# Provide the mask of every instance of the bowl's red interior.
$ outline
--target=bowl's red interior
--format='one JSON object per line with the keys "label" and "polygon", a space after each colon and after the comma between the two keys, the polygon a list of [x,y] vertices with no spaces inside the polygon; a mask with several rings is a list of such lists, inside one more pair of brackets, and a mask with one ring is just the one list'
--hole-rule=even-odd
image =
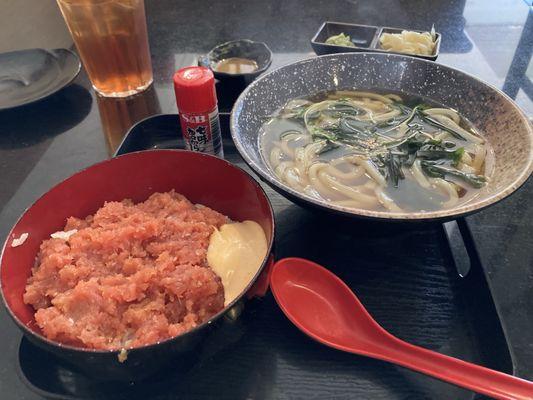
{"label": "bowl's red interior", "polygon": [[[262,225],[270,244],[272,240],[273,217],[268,199],[258,184],[246,173],[223,160],[198,153],[169,150],[156,150],[129,154],[102,162],[77,173],[54,187],[33,204],[22,216],[13,228],[6,241],[0,262],[0,283],[7,306],[19,321],[36,333],[41,333],[33,318],[34,310],[23,302],[23,294],[41,242],[49,238],[51,233],[63,229],[67,218],[71,216],[84,217],[93,213],[107,201],[118,201],[128,198],[136,202],[143,201],[155,192],[165,192],[173,189],[187,197],[190,201],[208,206],[237,221],[253,220]],[[24,233],[30,234],[22,246],[11,247],[12,240]]]}

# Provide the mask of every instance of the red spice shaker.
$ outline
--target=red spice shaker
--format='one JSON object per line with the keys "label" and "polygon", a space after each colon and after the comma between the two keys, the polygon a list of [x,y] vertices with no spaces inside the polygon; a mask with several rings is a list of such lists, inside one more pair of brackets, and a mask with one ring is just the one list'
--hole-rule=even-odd
{"label": "red spice shaker", "polygon": [[215,87],[214,76],[209,68],[193,66],[180,69],[174,75],[173,79],[177,105],[179,113],[181,126],[187,150],[203,152],[223,158],[223,153],[222,142]]}

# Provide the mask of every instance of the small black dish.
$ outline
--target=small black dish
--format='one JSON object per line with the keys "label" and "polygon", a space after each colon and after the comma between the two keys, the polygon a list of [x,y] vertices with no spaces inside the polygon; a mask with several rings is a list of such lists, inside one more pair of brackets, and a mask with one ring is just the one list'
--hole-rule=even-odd
{"label": "small black dish", "polygon": [[[379,29],[375,26],[359,25],[326,21],[321,26],[311,41],[313,49],[317,55],[332,54],[342,52],[353,52],[368,51],[377,39]],[[349,35],[355,47],[341,46],[329,44],[325,43],[328,38],[332,36],[341,34],[342,33]]]}
{"label": "small black dish", "polygon": [[[436,33],[435,47],[432,55],[423,55],[403,53],[383,50],[380,46],[379,39],[383,33],[401,33],[406,28],[395,28],[374,26],[326,21],[321,26],[317,32],[311,40],[311,44],[313,49],[317,55],[321,55],[348,52],[373,52],[405,55],[435,61],[439,54],[441,38],[440,33]],[[355,47],[340,46],[325,43],[329,37],[340,34],[341,33],[349,35]],[[409,29],[414,32],[423,33],[424,31]]]}
{"label": "small black dish", "polygon": [[[206,67],[212,70],[217,81],[216,87],[219,109],[225,111],[229,111],[240,94],[253,80],[268,69],[272,61],[272,52],[265,43],[242,39],[219,44],[206,54],[198,58],[198,65]],[[246,58],[254,61],[258,64],[258,69],[249,73],[232,74],[216,71],[216,65],[220,60],[235,57]]]}
{"label": "small black dish", "polygon": [[0,110],[5,110],[31,103],[49,96],[71,83],[78,74],[81,68],[81,63],[77,55],[68,49],[55,49],[51,50],[39,49],[30,49],[4,53],[0,54]]}
{"label": "small black dish", "polygon": [[[218,80],[242,78],[248,84],[250,83],[270,66],[272,61],[272,53],[268,46],[262,42],[257,42],[245,39],[242,39],[219,44],[211,50],[205,55],[199,57],[198,61],[198,65],[206,67],[211,69]],[[244,58],[255,61],[258,65],[258,69],[252,72],[246,73],[233,74],[216,71],[216,64],[224,59],[232,58],[237,57]]]}

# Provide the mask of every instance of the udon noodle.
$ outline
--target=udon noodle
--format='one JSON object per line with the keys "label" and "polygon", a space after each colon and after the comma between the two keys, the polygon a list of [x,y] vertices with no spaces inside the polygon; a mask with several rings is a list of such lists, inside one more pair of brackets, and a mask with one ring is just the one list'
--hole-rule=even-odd
{"label": "udon noodle", "polygon": [[357,91],[338,91],[311,97],[291,100],[262,126],[262,154],[279,180],[291,188],[308,196],[343,207],[395,212],[430,211],[453,207],[472,200],[486,184],[492,167],[492,151],[481,135],[455,110],[411,100],[407,102],[399,95]]}

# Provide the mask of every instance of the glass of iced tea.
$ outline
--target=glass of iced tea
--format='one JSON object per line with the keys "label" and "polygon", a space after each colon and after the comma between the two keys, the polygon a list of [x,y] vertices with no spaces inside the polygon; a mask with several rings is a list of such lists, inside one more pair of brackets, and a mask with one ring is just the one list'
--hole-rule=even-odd
{"label": "glass of iced tea", "polygon": [[149,87],[153,80],[144,6],[144,0],[57,0],[59,6],[95,90],[103,96],[110,97],[124,97],[138,93]]}

